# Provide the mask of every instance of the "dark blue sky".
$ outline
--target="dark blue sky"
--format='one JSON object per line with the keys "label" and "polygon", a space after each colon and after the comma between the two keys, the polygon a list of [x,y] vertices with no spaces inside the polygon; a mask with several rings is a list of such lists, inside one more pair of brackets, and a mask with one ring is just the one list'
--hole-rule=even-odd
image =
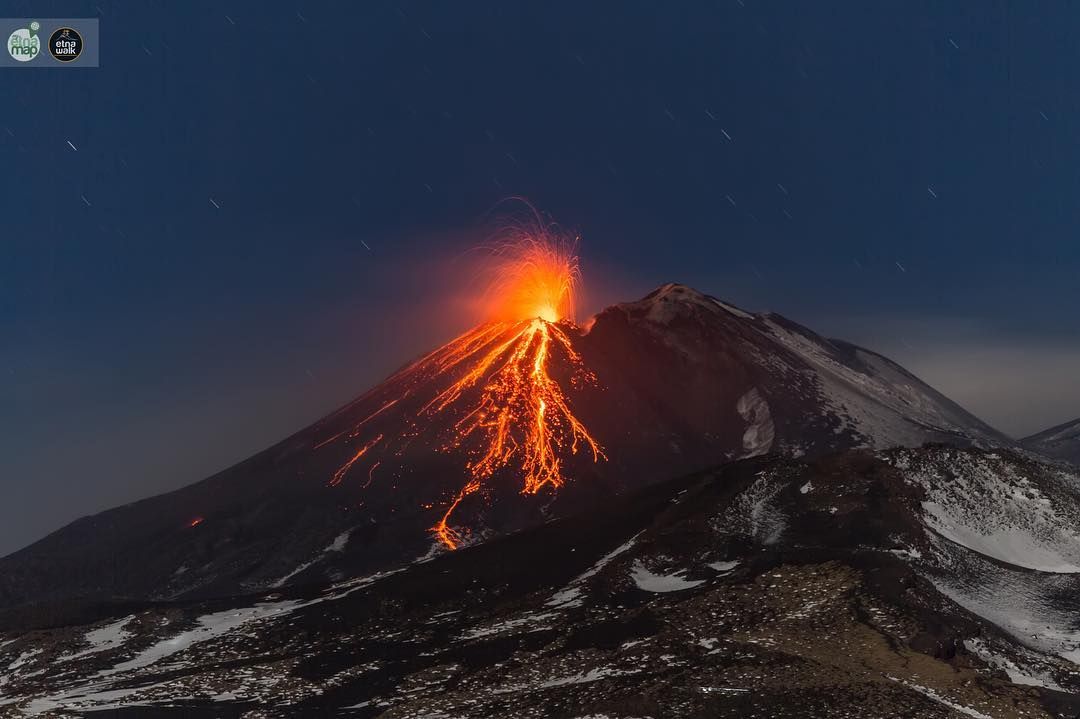
{"label": "dark blue sky", "polygon": [[1008,433],[1024,434],[1080,414],[1075,368],[1080,360],[1080,202],[1080,6],[1064,2],[595,2],[35,2],[0,3],[4,16],[101,16],[101,69],[79,71],[5,70],[0,77],[3,230],[0,239],[0,553],[15,549],[77,516],[188,483],[243,458],[336,407],[406,360],[470,324],[444,302],[468,279],[455,257],[484,237],[485,214],[503,197],[521,195],[582,236],[587,314],[610,301],[635,298],[667,280],[684,282],[753,310],[773,309],[816,329],[885,351]]}

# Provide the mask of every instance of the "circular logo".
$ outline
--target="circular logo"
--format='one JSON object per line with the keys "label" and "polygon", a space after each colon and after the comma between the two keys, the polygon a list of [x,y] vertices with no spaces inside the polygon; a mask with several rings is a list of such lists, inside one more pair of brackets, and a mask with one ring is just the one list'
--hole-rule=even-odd
{"label": "circular logo", "polygon": [[36,22],[31,24],[31,28],[20,28],[11,33],[7,42],[7,49],[12,58],[20,62],[28,62],[37,57],[40,52],[40,40],[34,28]]}
{"label": "circular logo", "polygon": [[49,51],[55,59],[61,62],[72,62],[80,56],[83,48],[83,41],[81,36],[75,29],[63,27],[56,30],[51,36],[49,42]]}

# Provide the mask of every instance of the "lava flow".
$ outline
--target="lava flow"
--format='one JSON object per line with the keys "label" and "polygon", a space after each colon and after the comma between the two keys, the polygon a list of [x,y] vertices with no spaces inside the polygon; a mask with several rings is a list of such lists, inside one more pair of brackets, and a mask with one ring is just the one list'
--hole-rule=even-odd
{"label": "lava flow", "polygon": [[488,295],[490,321],[453,341],[434,360],[442,373],[463,366],[463,374],[421,409],[421,415],[437,414],[464,405],[444,448],[479,447],[471,452],[467,467],[469,478],[433,529],[436,536],[449,549],[459,546],[462,538],[449,524],[450,517],[463,499],[476,491],[501,468],[512,467],[520,469],[523,493],[535,494],[545,487],[556,489],[565,483],[561,457],[586,445],[595,462],[604,456],[599,444],[573,412],[561,385],[549,374],[549,359],[558,351],[580,379],[592,380],[560,322],[572,323],[576,285],[580,276],[573,246],[541,231],[535,234],[522,233],[498,248],[495,277]]}
{"label": "lava flow", "polygon": [[[538,317],[528,320],[494,323],[459,338],[448,349],[468,366],[466,373],[424,408],[423,413],[439,413],[461,402],[469,389],[479,388],[479,398],[466,405],[465,412],[455,424],[453,436],[447,442],[446,449],[462,447],[471,436],[480,435],[482,450],[474,453],[467,465],[470,478],[433,529],[439,540],[449,548],[457,548],[462,538],[449,526],[449,518],[464,497],[480,489],[483,482],[500,469],[510,466],[520,468],[524,493],[535,494],[546,486],[556,489],[565,483],[561,457],[568,451],[575,455],[582,446],[587,446],[595,462],[604,456],[600,445],[572,411],[561,386],[549,374],[548,365],[553,349],[560,349],[575,369],[590,380],[564,329],[556,323]],[[485,336],[494,331],[496,339],[475,348],[477,334]]]}
{"label": "lava flow", "polygon": [[[453,379],[417,411],[418,427],[447,425],[434,421],[437,417],[450,416],[449,430],[436,440],[440,452],[462,452],[466,458],[466,481],[431,531],[446,548],[456,549],[464,539],[450,524],[451,516],[465,497],[480,490],[500,469],[514,471],[521,477],[521,493],[536,494],[546,487],[555,490],[567,481],[564,466],[565,457],[587,450],[595,463],[605,457],[600,445],[574,413],[562,385],[549,373],[553,358],[568,369],[569,382],[576,384],[596,382],[572,344],[574,294],[579,278],[577,259],[572,245],[542,230],[518,233],[495,251],[494,277],[486,297],[488,321],[433,352],[408,370],[414,376]],[[366,443],[333,475],[332,484],[340,483],[350,468],[384,438],[382,433]],[[349,436],[357,437],[359,426]]]}

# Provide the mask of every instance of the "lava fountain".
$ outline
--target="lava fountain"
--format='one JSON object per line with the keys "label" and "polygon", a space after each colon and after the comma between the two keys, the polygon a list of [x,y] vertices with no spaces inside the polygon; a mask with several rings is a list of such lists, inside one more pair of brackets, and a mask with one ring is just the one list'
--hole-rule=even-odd
{"label": "lava fountain", "polygon": [[[565,389],[549,370],[554,357],[570,370],[568,380],[574,387],[596,382],[572,344],[575,293],[581,278],[574,243],[539,223],[526,227],[511,228],[491,251],[490,276],[484,298],[486,321],[420,360],[405,372],[420,378],[447,378],[417,412],[417,426],[449,426],[437,442],[439,451],[465,456],[464,482],[430,531],[447,548],[456,549],[465,539],[451,524],[452,514],[466,497],[480,490],[497,472],[507,471],[520,479],[522,494],[536,494],[545,488],[556,490],[568,481],[563,464],[567,456],[586,451],[594,463],[606,458],[600,444],[573,411]],[[333,476],[332,484],[340,483],[350,468],[384,438],[382,434],[367,442]],[[349,436],[358,437],[363,427],[357,426]]]}
{"label": "lava fountain", "polygon": [[468,460],[469,479],[432,531],[445,546],[455,549],[461,539],[449,524],[450,516],[464,497],[476,491],[497,471],[506,467],[520,468],[524,493],[535,494],[545,487],[557,489],[567,481],[562,469],[562,456],[586,447],[596,462],[604,456],[599,444],[573,412],[561,385],[549,374],[548,365],[553,351],[561,351],[575,370],[575,380],[596,381],[584,367],[561,323],[572,324],[575,292],[581,277],[573,244],[544,232],[522,235],[499,246],[495,277],[489,293],[492,320],[448,345],[447,364],[467,363],[466,373],[427,404],[422,412],[443,412],[463,399],[468,388],[479,387],[479,397],[457,422],[449,446],[462,446],[471,436],[480,435],[482,451]]}

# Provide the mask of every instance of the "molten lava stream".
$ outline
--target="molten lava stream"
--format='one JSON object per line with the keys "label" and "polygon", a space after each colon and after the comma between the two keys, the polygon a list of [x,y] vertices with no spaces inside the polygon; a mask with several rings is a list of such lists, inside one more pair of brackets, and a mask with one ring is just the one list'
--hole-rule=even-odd
{"label": "molten lava stream", "polygon": [[341,483],[345,476],[356,462],[362,458],[369,450],[384,437],[380,434],[374,439],[364,445],[354,454],[352,458],[336,471],[329,483],[330,486],[336,486]]}
{"label": "molten lava stream", "polygon": [[452,549],[460,545],[462,537],[448,525],[451,515],[463,499],[481,488],[483,482],[504,467],[517,467],[522,471],[523,493],[535,494],[547,485],[556,490],[565,483],[561,457],[567,453],[576,454],[582,444],[587,445],[594,462],[605,456],[599,444],[573,412],[560,384],[548,374],[553,345],[563,352],[573,371],[591,380],[563,327],[538,318],[512,323],[500,323],[501,332],[496,340],[462,355],[446,369],[463,362],[467,368],[463,376],[438,395],[420,413],[430,415],[444,412],[474,392],[478,392],[478,399],[465,406],[463,416],[456,421],[445,450],[475,446],[471,439],[478,438],[481,450],[468,450],[471,456],[466,466],[470,479],[432,530],[445,546]]}

